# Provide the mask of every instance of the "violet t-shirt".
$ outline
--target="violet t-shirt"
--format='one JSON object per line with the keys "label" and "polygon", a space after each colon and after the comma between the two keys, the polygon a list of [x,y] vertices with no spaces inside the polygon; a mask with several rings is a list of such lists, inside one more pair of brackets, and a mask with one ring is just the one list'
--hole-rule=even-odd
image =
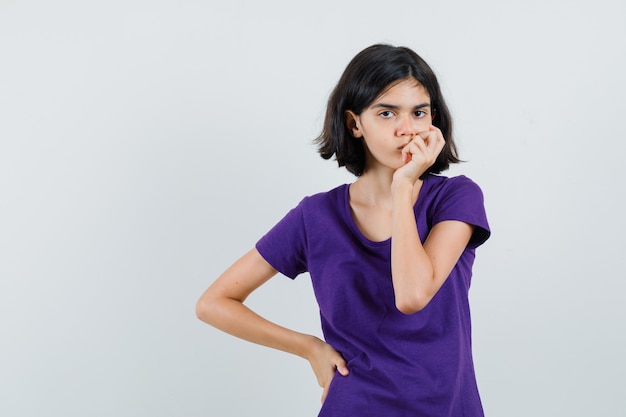
{"label": "violet t-shirt", "polygon": [[349,203],[349,184],[342,185],[330,191],[306,197],[257,243],[257,250],[276,270],[292,279],[308,270],[320,311],[322,329],[325,340],[343,355],[350,371],[349,376],[335,375],[319,417],[400,417],[404,416],[465,417],[483,416],[472,360],[470,312],[468,297],[475,251],[490,235],[480,188],[466,176],[450,177],[426,175],[414,208],[420,239],[424,242],[430,230],[436,223],[447,220],[459,220],[475,226],[470,242],[444,284],[424,309],[408,316],[396,310],[391,275],[391,239],[379,242],[369,240],[360,231],[353,220]]}

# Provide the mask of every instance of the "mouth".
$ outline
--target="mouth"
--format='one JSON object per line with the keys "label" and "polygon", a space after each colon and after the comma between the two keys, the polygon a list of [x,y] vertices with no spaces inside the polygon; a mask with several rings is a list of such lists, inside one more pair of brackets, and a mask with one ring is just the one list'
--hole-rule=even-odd
{"label": "mouth", "polygon": [[409,144],[411,142],[408,142],[402,145],[397,148],[399,150],[401,150]]}

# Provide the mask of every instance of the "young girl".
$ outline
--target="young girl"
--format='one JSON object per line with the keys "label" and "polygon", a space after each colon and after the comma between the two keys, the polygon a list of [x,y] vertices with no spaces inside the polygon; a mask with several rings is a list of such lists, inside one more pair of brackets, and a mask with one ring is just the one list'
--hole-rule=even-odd
{"label": "young girl", "polygon": [[[480,188],[465,176],[448,178],[437,174],[459,161],[453,139],[451,118],[433,71],[417,54],[408,48],[374,44],[356,55],[346,69],[329,99],[323,131],[318,140],[320,155],[326,159],[333,157],[357,177],[356,182],[305,198],[210,286],[197,303],[198,318],[237,337],[301,356],[309,362],[323,391],[320,416],[341,417],[450,416],[483,417],[473,366],[468,294],[476,248],[490,236]],[[249,294],[278,272],[291,278],[308,271],[319,307],[324,340],[279,326],[259,316],[242,304]]]}

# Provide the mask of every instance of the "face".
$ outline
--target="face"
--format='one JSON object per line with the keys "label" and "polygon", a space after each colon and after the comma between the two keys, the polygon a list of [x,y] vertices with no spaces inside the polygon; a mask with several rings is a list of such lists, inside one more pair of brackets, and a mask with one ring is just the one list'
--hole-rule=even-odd
{"label": "face", "polygon": [[432,110],[429,96],[427,90],[414,79],[408,79],[394,84],[372,102],[361,114],[357,115],[349,110],[346,115],[348,125],[355,139],[364,141],[366,156],[365,170],[369,170],[377,167],[385,167],[395,170],[403,165],[401,150],[417,133],[429,130],[432,123]]}

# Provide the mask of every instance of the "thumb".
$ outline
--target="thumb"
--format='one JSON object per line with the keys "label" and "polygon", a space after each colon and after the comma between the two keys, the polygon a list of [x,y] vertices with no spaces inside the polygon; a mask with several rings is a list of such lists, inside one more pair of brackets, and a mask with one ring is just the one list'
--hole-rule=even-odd
{"label": "thumb", "polygon": [[345,360],[342,359],[335,364],[337,370],[342,376],[346,376],[349,374],[349,370],[345,361]]}

